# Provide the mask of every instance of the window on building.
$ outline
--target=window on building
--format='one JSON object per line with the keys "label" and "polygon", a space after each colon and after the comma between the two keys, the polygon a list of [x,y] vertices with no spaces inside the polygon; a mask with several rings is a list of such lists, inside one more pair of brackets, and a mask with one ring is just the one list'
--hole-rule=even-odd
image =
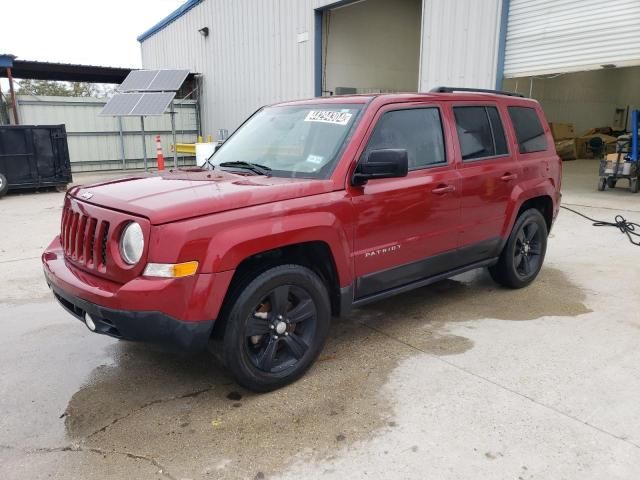
{"label": "window on building", "polygon": [[385,113],[378,121],[364,155],[373,150],[398,148],[407,150],[410,170],[423,168],[439,164],[446,163],[442,125],[438,108],[417,108],[392,111]]}
{"label": "window on building", "polygon": [[477,106],[453,107],[463,160],[471,160],[507,154],[508,150],[503,127],[498,111],[495,107]]}
{"label": "window on building", "polygon": [[535,109],[527,107],[508,107],[509,114],[511,118],[514,128],[519,146],[520,153],[530,153],[539,151],[543,151],[547,149],[547,143],[544,130]]}

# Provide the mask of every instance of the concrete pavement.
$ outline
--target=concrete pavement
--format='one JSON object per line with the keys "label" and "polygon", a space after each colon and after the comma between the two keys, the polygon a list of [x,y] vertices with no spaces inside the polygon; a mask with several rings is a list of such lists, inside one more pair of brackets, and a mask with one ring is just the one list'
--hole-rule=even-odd
{"label": "concrete pavement", "polygon": [[[58,231],[62,193],[12,195],[0,200],[0,369],[0,479],[72,478],[222,478],[583,479],[634,479],[640,477],[640,302],[637,297],[639,250],[614,228],[598,228],[563,210],[551,236],[545,266],[538,280],[526,289],[511,292],[495,286],[484,272],[474,272],[358,310],[349,320],[334,323],[329,342],[316,366],[298,383],[263,396],[241,390],[206,354],[190,357],[92,334],[51,300],[40,271],[39,253]],[[612,219],[616,212],[640,221],[640,198],[621,187],[612,192],[596,192],[596,161],[565,162],[564,202],[600,219]]]}

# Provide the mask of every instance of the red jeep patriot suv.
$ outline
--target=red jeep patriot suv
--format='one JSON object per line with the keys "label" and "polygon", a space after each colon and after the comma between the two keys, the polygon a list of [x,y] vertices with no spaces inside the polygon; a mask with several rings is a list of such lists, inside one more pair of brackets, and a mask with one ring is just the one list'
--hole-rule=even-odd
{"label": "red jeep patriot suv", "polygon": [[331,315],[347,315],[353,308],[479,267],[488,267],[492,277],[503,286],[520,289],[534,280],[543,264],[549,230],[559,210],[561,167],[546,120],[538,102],[509,93],[440,87],[429,93],[331,97],[284,103],[263,108],[254,114],[211,156],[206,169],[168,171],[152,176],[138,176],[70,189],[65,199],[60,232],[42,255],[46,279],[58,301],[93,331],[124,339],[169,343],[188,350],[214,348],[240,384],[255,391],[269,391],[298,379],[318,357],[327,336]]}

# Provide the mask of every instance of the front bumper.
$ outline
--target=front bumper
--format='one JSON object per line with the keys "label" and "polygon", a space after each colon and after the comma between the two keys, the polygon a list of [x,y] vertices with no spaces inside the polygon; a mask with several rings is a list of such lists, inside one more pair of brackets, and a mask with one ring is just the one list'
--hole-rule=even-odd
{"label": "front bumper", "polygon": [[95,332],[122,339],[136,341],[141,341],[160,344],[186,351],[200,351],[206,347],[215,321],[184,322],[173,318],[160,312],[152,311],[136,311],[116,310],[100,306],[69,294],[53,284],[49,283],[55,297],[64,308],[75,317],[84,322],[86,312],[90,315],[95,325]]}
{"label": "front bumper", "polygon": [[57,236],[42,255],[44,275],[55,296],[70,313],[84,321],[84,314],[89,313],[94,320],[97,332],[124,339],[146,341],[176,346],[182,349],[195,350],[205,347],[233,273],[232,271],[213,274],[202,274],[176,279],[156,279],[137,277],[123,285],[85,272],[67,262]]}

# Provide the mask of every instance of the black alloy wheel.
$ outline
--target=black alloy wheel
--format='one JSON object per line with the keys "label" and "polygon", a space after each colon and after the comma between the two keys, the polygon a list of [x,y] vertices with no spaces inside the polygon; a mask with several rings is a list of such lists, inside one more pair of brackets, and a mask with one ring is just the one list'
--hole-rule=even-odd
{"label": "black alloy wheel", "polygon": [[522,288],[530,284],[537,276],[542,267],[546,251],[548,232],[546,221],[538,209],[530,209],[521,213],[517,220],[496,264],[490,267],[489,271],[495,282],[510,288]]}
{"label": "black alloy wheel", "polygon": [[295,285],[281,285],[270,291],[264,299],[256,306],[246,322],[245,334],[246,338],[245,346],[252,363],[259,369],[268,373],[277,373],[294,367],[304,356],[313,340],[317,319],[317,310],[313,300],[305,290]]}
{"label": "black alloy wheel", "polygon": [[225,314],[226,327],[224,335],[222,356],[225,364],[239,384],[253,391],[264,392],[276,389],[291,383],[304,374],[317,358],[327,338],[331,315],[331,306],[326,286],[317,274],[302,265],[287,264],[271,268],[239,285],[233,294],[228,314]]}
{"label": "black alloy wheel", "polygon": [[530,222],[522,225],[516,237],[515,247],[513,251],[515,271],[523,278],[526,278],[539,269],[542,261],[541,252],[541,231],[536,222]]}

